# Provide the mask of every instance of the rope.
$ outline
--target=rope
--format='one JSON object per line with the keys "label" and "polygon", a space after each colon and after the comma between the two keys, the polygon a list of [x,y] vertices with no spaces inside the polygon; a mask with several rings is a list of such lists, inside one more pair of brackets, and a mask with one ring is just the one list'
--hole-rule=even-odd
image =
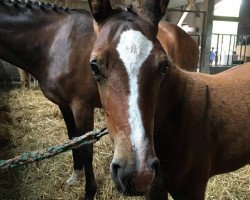
{"label": "rope", "polygon": [[62,144],[43,149],[39,151],[29,152],[23,154],[12,159],[6,160],[0,160],[0,170],[13,168],[17,167],[31,163],[43,160],[48,158],[53,157],[61,153],[68,151],[68,150],[80,148],[81,146],[95,143],[96,142],[103,136],[107,134],[108,134],[108,132],[106,128],[103,129],[99,131],[91,131],[82,136],[78,137],[77,137]]}

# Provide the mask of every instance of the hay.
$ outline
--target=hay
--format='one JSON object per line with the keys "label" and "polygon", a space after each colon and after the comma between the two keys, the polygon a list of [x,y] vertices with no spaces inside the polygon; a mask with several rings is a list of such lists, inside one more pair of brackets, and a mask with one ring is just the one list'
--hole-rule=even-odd
{"label": "hay", "polygon": [[[66,128],[58,108],[44,97],[40,90],[13,90],[8,92],[0,91],[0,159],[4,159],[9,158],[27,151],[36,150],[62,142],[67,139]],[[27,166],[12,170],[0,172],[0,199],[5,200],[9,199],[18,200],[25,199],[29,200],[44,199],[63,200],[80,199],[83,195],[83,190],[84,180],[80,181],[74,186],[69,187],[65,183],[67,179],[71,174],[72,161],[71,152],[67,152],[51,159]],[[211,179],[207,188],[207,199],[212,200],[218,199],[229,200],[245,200],[250,199],[250,167],[248,166],[240,170],[228,174],[217,176]],[[112,182],[109,171],[109,165],[112,158],[112,145],[108,136],[104,136],[99,142],[95,144],[94,169],[98,185],[97,200],[113,199],[114,200],[133,199],[138,200],[143,198],[126,198],[118,193]],[[95,113],[95,127],[99,128],[104,127],[102,110],[98,109]]]}

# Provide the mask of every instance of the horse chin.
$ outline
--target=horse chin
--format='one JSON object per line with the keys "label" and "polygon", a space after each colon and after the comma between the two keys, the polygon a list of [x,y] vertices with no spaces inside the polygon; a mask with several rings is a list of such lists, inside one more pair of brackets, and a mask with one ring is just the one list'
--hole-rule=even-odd
{"label": "horse chin", "polygon": [[119,192],[125,196],[129,197],[132,196],[144,196],[149,192],[147,191],[143,192],[139,192],[135,191],[133,186],[127,188],[124,186],[119,185],[121,184],[115,183],[116,185],[116,187]]}
{"label": "horse chin", "polygon": [[126,190],[122,192],[121,193],[125,196],[129,197],[136,196],[144,196],[149,192],[142,192],[130,191]]}

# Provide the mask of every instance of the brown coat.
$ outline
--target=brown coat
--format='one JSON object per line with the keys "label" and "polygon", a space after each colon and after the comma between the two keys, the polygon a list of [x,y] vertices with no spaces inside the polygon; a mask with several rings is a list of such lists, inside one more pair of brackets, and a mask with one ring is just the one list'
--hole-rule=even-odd
{"label": "brown coat", "polygon": [[242,167],[250,162],[250,63],[247,63],[216,75],[210,75],[186,72],[176,67],[170,67],[162,86],[158,108],[155,119],[155,138],[154,136],[156,154],[160,161],[163,178],[157,182],[164,182],[162,189],[169,192],[177,199],[181,198],[190,199],[203,199],[207,182],[210,176],[231,171]]}

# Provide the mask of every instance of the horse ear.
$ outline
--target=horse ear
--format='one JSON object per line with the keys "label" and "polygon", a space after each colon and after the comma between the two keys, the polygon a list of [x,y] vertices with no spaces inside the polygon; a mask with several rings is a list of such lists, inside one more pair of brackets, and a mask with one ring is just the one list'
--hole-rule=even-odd
{"label": "horse ear", "polygon": [[158,23],[164,15],[166,11],[167,7],[169,3],[169,0],[143,0],[143,7],[145,11],[149,16],[152,22],[157,25]]}
{"label": "horse ear", "polygon": [[91,12],[96,22],[100,22],[106,19],[108,15],[112,9],[110,2],[110,0],[88,0]]}

